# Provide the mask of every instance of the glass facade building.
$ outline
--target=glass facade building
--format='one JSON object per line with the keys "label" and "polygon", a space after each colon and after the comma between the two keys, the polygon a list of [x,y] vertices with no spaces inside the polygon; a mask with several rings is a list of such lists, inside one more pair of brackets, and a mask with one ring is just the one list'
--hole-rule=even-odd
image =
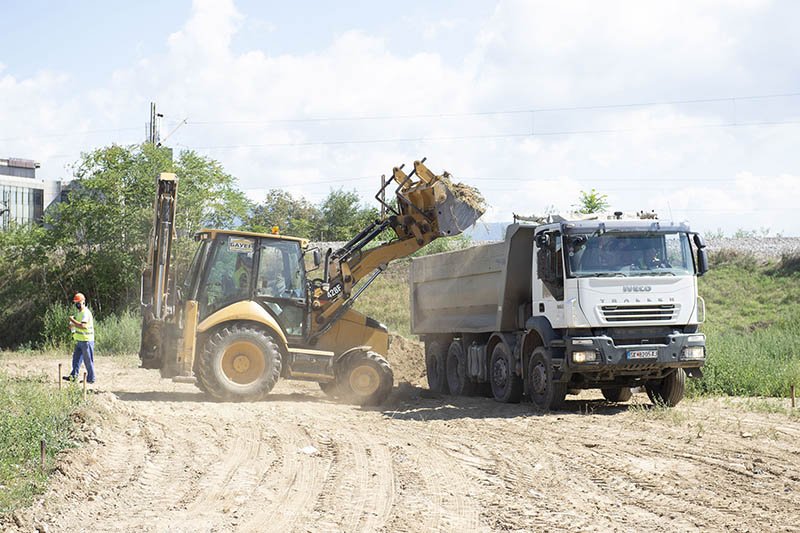
{"label": "glass facade building", "polygon": [[0,231],[15,225],[22,225],[41,222],[45,210],[50,203],[57,201],[61,190],[61,183],[36,178],[35,173],[40,164],[30,160],[9,158],[0,160]]}

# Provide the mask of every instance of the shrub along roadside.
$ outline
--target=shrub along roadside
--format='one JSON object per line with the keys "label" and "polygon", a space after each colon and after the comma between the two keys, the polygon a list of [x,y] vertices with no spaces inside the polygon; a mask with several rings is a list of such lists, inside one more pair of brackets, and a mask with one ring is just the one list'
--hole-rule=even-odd
{"label": "shrub along roadside", "polygon": [[[104,317],[95,317],[95,351],[101,355],[115,355],[133,353],[137,353],[139,349],[141,330],[141,318],[137,312],[125,311],[119,314],[111,314]],[[43,319],[43,326],[41,338],[37,347],[42,350],[60,352],[72,352],[74,345],[69,328],[68,316],[76,314],[73,307],[61,304],[53,304],[47,310]]]}
{"label": "shrub along roadside", "polygon": [[[43,378],[19,378],[0,373],[0,512],[8,512],[29,502],[34,495],[42,493],[47,486],[47,475],[55,465],[55,456],[61,451],[72,446],[71,436],[73,423],[72,416],[77,412],[82,401],[82,390],[76,385],[65,387],[61,390],[56,389]],[[40,439],[45,439],[47,446],[45,476],[40,473]]]}

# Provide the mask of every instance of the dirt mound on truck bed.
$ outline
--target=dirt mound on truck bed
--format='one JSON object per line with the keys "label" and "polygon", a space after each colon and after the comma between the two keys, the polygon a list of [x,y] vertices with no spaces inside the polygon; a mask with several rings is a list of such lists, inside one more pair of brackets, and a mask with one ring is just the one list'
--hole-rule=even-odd
{"label": "dirt mound on truck bed", "polygon": [[424,348],[424,344],[418,341],[410,340],[395,334],[390,334],[390,346],[388,355],[388,359],[394,373],[395,384],[406,382],[420,386],[426,383]]}

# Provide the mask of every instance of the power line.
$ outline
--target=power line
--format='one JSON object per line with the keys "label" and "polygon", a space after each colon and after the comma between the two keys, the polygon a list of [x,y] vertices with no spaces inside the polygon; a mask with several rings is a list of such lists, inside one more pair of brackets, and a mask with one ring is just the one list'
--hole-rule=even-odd
{"label": "power line", "polygon": [[453,118],[477,116],[505,115],[571,111],[642,107],[665,105],[675,105],[703,103],[734,102],[740,100],[749,100],[783,98],[800,96],[800,92],[768,94],[676,100],[650,101],[646,102],[550,107],[531,108],[512,110],[502,110],[454,113],[404,114],[369,115],[345,117],[319,117],[229,121],[190,121],[191,125],[249,124],[292,123],[326,122],[345,121],[370,121],[400,119],[440,118]]}
{"label": "power line", "polygon": [[188,148],[199,150],[220,150],[250,148],[269,148],[292,147],[344,145],[355,145],[401,143],[417,143],[470,140],[505,139],[516,138],[595,134],[626,133],[640,131],[677,131],[682,130],[745,127],[760,126],[793,125],[800,124],[800,120],[786,120],[782,121],[736,122],[680,126],[656,127],[616,128],[587,130],[571,130],[547,132],[537,132],[486,134],[428,137],[407,137],[376,139],[358,139],[323,141],[314,141],[228,145],[193,146]]}

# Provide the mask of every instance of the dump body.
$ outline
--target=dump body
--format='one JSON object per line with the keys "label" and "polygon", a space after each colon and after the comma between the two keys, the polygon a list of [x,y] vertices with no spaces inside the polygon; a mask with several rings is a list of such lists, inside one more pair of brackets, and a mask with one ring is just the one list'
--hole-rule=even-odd
{"label": "dump body", "polygon": [[534,228],[529,226],[510,225],[504,241],[446,253],[414,258],[411,263],[410,277],[411,331],[415,334],[457,333],[461,332],[482,333],[515,329],[518,324],[518,307],[531,298],[532,249]]}

